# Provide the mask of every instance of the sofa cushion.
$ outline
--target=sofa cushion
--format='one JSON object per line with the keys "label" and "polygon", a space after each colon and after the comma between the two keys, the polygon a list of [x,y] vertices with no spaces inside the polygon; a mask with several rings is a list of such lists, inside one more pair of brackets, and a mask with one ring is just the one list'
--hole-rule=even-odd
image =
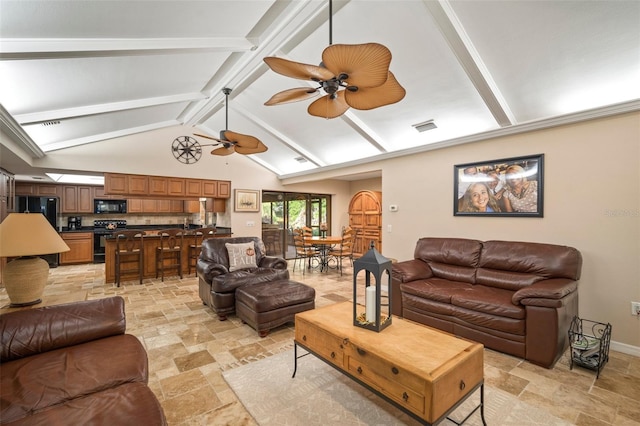
{"label": "sofa cushion", "polygon": [[514,305],[512,302],[513,291],[479,285],[475,285],[470,291],[454,293],[451,298],[451,303],[456,306],[471,310],[501,317],[506,317],[516,319],[523,319],[527,316],[523,306]]}
{"label": "sofa cushion", "polygon": [[149,387],[143,383],[132,382],[74,399],[58,405],[39,410],[26,417],[13,421],[3,418],[2,424],[11,426],[24,425],[35,426],[66,425],[160,425],[167,424],[161,405]]}
{"label": "sofa cushion", "polygon": [[289,271],[286,269],[260,268],[254,269],[242,269],[222,275],[215,276],[212,281],[211,290],[218,293],[225,293],[235,291],[236,288],[242,285],[249,285],[257,283],[274,281],[289,278]]}
{"label": "sofa cushion", "polygon": [[229,260],[229,271],[231,272],[242,269],[249,269],[257,267],[255,246],[253,242],[249,242],[245,243],[226,243],[225,245],[227,249]]}
{"label": "sofa cushion", "polygon": [[148,364],[146,351],[135,336],[123,334],[34,355],[8,362],[3,363],[0,378],[0,418],[4,422],[13,421],[36,411],[80,397],[131,382],[139,382],[146,384],[148,377]]}
{"label": "sofa cushion", "polygon": [[409,282],[400,285],[400,289],[404,293],[431,300],[443,303],[450,304],[452,295],[453,295],[460,291],[464,292],[464,291],[472,288],[473,286],[467,283],[451,281],[434,277],[429,279]]}
{"label": "sofa cushion", "polygon": [[488,241],[483,243],[483,248],[475,281],[480,284],[513,290],[517,290],[541,280],[551,278],[567,278],[573,280],[578,280],[580,276],[582,258],[579,251],[571,247],[539,243],[500,241]]}

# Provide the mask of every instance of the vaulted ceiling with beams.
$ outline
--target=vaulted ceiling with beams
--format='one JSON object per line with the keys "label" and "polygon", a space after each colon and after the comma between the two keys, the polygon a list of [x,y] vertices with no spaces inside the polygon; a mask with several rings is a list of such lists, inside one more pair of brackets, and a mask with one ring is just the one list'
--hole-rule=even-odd
{"label": "vaulted ceiling with beams", "polygon": [[[336,44],[381,43],[392,52],[390,69],[407,94],[400,102],[370,110],[350,109],[338,118],[324,119],[309,115],[306,108],[314,99],[274,106],[263,105],[275,93],[295,87],[315,87],[312,82],[291,79],[270,70],[262,58],[272,56],[319,66],[323,50],[329,45],[329,3],[325,0],[96,1],[0,0],[0,100],[3,123],[18,124],[12,133],[37,156],[70,151],[81,145],[94,144],[104,150],[102,141],[181,124],[197,133],[218,136],[227,119],[231,131],[258,137],[269,149],[247,157],[283,177],[457,143],[470,143],[492,135],[640,108],[640,1],[566,1],[354,0],[333,2],[332,42]],[[225,112],[224,87],[233,89]],[[211,160],[207,149],[200,162]],[[172,141],[159,141],[168,149]],[[418,131],[423,122],[430,130]],[[202,144],[212,142],[195,137]]]}

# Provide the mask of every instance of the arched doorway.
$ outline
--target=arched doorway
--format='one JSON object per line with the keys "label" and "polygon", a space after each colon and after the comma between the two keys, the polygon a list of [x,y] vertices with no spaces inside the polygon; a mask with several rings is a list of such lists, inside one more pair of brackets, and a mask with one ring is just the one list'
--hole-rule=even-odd
{"label": "arched doorway", "polygon": [[357,232],[354,247],[354,257],[359,257],[368,251],[372,240],[377,251],[382,252],[382,234],[381,230],[382,222],[382,193],[378,191],[360,191],[353,196],[349,205],[349,225]]}

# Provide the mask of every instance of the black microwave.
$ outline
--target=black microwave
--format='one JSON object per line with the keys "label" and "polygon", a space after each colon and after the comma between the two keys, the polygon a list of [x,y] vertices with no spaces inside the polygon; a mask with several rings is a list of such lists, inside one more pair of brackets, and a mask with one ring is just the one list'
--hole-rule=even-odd
{"label": "black microwave", "polygon": [[116,214],[127,213],[127,200],[106,200],[94,199],[94,214]]}

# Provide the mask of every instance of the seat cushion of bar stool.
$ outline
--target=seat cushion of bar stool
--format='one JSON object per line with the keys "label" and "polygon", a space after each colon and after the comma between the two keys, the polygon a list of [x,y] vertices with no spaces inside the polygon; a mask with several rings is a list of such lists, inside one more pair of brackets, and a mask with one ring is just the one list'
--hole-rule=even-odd
{"label": "seat cushion of bar stool", "polygon": [[268,282],[264,282],[238,287],[235,292],[236,304],[236,315],[244,322],[248,324],[258,332],[261,337],[265,337],[271,329],[294,321],[295,314],[301,312],[315,308],[315,289],[302,283],[285,279]]}

